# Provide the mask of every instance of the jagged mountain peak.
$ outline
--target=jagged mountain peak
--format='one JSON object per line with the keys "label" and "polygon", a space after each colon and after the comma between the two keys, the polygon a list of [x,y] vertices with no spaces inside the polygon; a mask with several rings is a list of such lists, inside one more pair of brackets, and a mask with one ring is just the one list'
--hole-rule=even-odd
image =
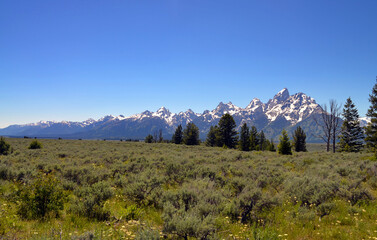
{"label": "jagged mountain peak", "polygon": [[188,109],[186,112],[186,113],[195,114],[195,113],[192,109]]}
{"label": "jagged mountain peak", "polygon": [[239,107],[235,105],[231,102],[229,100],[229,102],[225,104],[222,102],[220,102],[216,109],[211,112],[217,115],[221,115],[227,113],[228,113],[232,115],[240,112],[241,110],[242,112],[242,108]]}
{"label": "jagged mountain peak", "polygon": [[264,105],[259,98],[254,98],[247,106],[245,109],[249,110],[249,109],[253,111],[260,107],[264,108],[263,107]]}
{"label": "jagged mountain peak", "polygon": [[290,95],[289,96],[289,92],[287,88],[284,88],[278,92],[274,97],[273,99],[275,99],[279,102],[280,102],[284,101],[288,99]]}
{"label": "jagged mountain peak", "polygon": [[165,113],[166,114],[171,112],[166,108],[163,106],[161,107],[156,111],[159,113]]}

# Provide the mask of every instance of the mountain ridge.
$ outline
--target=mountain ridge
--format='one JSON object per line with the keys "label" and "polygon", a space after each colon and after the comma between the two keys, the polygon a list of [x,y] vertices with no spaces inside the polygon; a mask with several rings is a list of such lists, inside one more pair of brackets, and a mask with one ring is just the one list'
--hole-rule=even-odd
{"label": "mountain ridge", "polygon": [[143,139],[146,135],[154,133],[162,129],[164,138],[170,138],[176,127],[180,124],[184,126],[190,122],[196,123],[200,130],[201,138],[204,139],[206,134],[211,126],[217,124],[223,114],[228,113],[232,115],[236,122],[238,131],[243,123],[256,126],[258,131],[263,130],[268,138],[277,138],[283,128],[289,131],[293,131],[296,126],[302,126],[307,133],[309,141],[319,141],[318,137],[319,129],[313,123],[315,115],[320,113],[321,107],[316,103],[315,99],[301,92],[290,95],[288,89],[284,88],[266,103],[261,102],[259,98],[253,98],[245,108],[239,107],[230,102],[226,103],[221,102],[212,110],[206,110],[201,113],[196,113],[190,109],[186,110],[185,112],[173,113],[163,106],[159,108],[156,112],[146,111],[126,117],[122,115],[117,116],[107,115],[97,120],[90,118],[82,122],[64,121],[59,122],[55,121],[42,121],[35,123],[20,125],[12,125],[0,130],[0,135],[17,136],[54,137],[79,138],[103,138],[116,139],[123,138]]}

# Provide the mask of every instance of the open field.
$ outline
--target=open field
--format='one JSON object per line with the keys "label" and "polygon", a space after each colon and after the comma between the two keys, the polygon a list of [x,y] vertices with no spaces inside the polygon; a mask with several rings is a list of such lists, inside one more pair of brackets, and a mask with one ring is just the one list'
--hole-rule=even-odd
{"label": "open field", "polygon": [[[373,161],[372,153],[325,153],[322,145],[308,145],[308,153],[295,153],[291,156],[281,156],[273,152],[241,152],[237,150],[169,144],[150,144],[133,142],[70,140],[39,140],[43,145],[42,149],[27,149],[32,139],[5,139],[15,149],[12,154],[0,157],[0,239],[156,239],[160,238],[176,239],[377,239],[377,162]],[[48,206],[59,206],[43,216],[35,215],[32,202],[26,195],[37,196],[36,186],[48,186],[56,191],[61,190],[64,201],[59,205],[59,199],[51,199]]]}

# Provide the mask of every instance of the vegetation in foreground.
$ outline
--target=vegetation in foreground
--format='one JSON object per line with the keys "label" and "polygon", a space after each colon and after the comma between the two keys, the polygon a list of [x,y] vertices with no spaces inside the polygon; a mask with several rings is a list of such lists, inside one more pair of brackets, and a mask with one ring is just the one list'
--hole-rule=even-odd
{"label": "vegetation in foreground", "polygon": [[311,145],[307,146],[309,152],[295,152],[291,155],[280,155],[275,152],[263,151],[243,152],[233,149],[213,148],[162,143],[158,144],[113,141],[39,140],[44,146],[40,149],[28,149],[32,139],[5,139],[14,150],[11,154],[0,156],[0,238],[7,239],[234,239],[365,239],[377,237],[377,207],[375,198],[377,186],[377,164],[372,153],[340,153],[312,152]]}

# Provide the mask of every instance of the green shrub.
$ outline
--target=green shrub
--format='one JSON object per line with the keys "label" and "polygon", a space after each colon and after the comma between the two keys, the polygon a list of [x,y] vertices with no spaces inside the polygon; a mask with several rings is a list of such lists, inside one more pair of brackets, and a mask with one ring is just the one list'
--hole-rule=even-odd
{"label": "green shrub", "polygon": [[28,148],[31,149],[41,149],[43,147],[42,143],[38,142],[37,140],[33,140],[30,144]]}
{"label": "green shrub", "polygon": [[20,216],[27,219],[39,219],[51,216],[52,217],[59,217],[59,210],[63,210],[64,204],[67,200],[67,196],[59,182],[54,176],[50,174],[48,175],[40,174],[36,180],[30,184],[23,187],[19,190],[18,195],[19,202],[18,211],[17,211]]}
{"label": "green shrub", "polygon": [[160,236],[159,231],[151,228],[144,227],[144,228],[139,229],[136,235],[135,240],[159,240],[160,238]]}
{"label": "green shrub", "polygon": [[193,237],[199,239],[207,239],[216,231],[215,222],[215,216],[219,214],[222,210],[222,206],[224,201],[223,197],[219,193],[215,192],[215,183],[207,180],[199,180],[191,184],[184,184],[181,189],[174,191],[169,191],[165,193],[163,201],[164,202],[162,218],[164,221],[164,232],[177,235],[179,237],[186,239],[189,237]]}
{"label": "green shrub", "polygon": [[318,206],[319,205],[334,197],[338,189],[337,184],[331,181],[318,179],[316,178],[302,177],[304,178],[294,178],[291,183],[287,190],[288,194],[290,195],[293,202],[299,202],[303,205],[309,205],[314,204]]}
{"label": "green shrub", "polygon": [[233,222],[240,221],[245,224],[246,223],[256,222],[258,219],[262,218],[264,213],[269,212],[273,207],[277,205],[279,201],[277,197],[272,195],[268,191],[263,191],[258,187],[256,183],[248,183],[243,189],[241,193],[228,204],[225,208],[224,212]]}
{"label": "green shrub", "polygon": [[105,210],[104,211],[104,206],[105,202],[113,196],[113,191],[108,183],[103,181],[95,183],[91,186],[82,187],[74,192],[78,199],[76,199],[71,207],[70,211],[84,217],[96,219],[101,221],[109,219],[111,213]]}
{"label": "green shrub", "polygon": [[124,194],[131,200],[140,205],[153,205],[157,206],[159,201],[159,196],[161,192],[162,178],[156,174],[151,171],[147,171],[139,174],[132,175],[128,178],[128,182],[124,189]]}
{"label": "green shrub", "polygon": [[11,153],[12,151],[12,149],[9,143],[8,144],[2,136],[0,139],[0,155],[7,155]]}
{"label": "green shrub", "polygon": [[142,213],[142,209],[140,209],[137,205],[133,204],[129,206],[125,209],[124,218],[124,219],[128,221],[131,220],[138,220]]}
{"label": "green shrub", "polygon": [[321,218],[327,215],[329,215],[332,210],[335,206],[335,204],[333,203],[324,203],[320,205],[319,205],[316,210],[317,210],[317,216],[318,214]]}

